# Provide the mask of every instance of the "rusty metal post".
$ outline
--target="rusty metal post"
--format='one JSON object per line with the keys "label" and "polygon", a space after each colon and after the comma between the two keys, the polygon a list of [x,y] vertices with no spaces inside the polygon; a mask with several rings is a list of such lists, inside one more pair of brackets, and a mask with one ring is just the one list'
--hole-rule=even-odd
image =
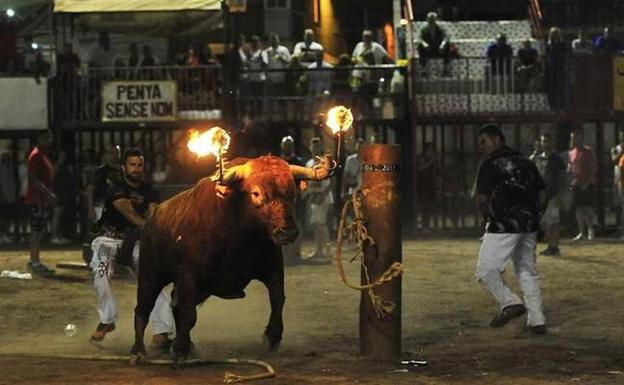
{"label": "rusty metal post", "polygon": [[[368,231],[376,243],[376,247],[368,247],[365,251],[365,262],[371,283],[381,276],[393,263],[402,261],[399,182],[401,151],[399,145],[388,145],[375,144],[361,146],[363,210]],[[397,305],[392,313],[384,318],[377,318],[367,291],[362,291],[360,305],[360,354],[386,360],[399,357],[401,353],[401,278],[398,277],[373,289],[376,294]],[[366,275],[362,268],[362,283],[366,284]]]}

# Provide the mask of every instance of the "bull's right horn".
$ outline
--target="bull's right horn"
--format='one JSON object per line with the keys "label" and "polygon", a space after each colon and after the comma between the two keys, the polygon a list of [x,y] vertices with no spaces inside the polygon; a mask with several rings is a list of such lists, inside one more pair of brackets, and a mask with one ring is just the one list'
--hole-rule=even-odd
{"label": "bull's right horn", "polygon": [[322,180],[332,176],[337,166],[336,162],[327,156],[322,156],[324,157],[320,157],[320,163],[312,168],[295,165],[289,165],[294,178],[300,180],[304,179],[313,180]]}

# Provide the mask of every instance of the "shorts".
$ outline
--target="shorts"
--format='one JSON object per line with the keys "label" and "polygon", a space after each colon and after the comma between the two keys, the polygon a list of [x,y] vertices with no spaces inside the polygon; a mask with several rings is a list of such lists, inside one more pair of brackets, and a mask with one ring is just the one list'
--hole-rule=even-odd
{"label": "shorts", "polygon": [[540,224],[543,229],[552,225],[559,224],[560,222],[560,211],[558,203],[556,198],[549,200],[545,212],[544,212],[540,221]]}
{"label": "shorts", "polygon": [[32,233],[33,232],[41,232],[45,230],[47,223],[51,217],[51,211],[48,206],[40,205],[28,205],[27,207],[29,220]]}
{"label": "shorts", "polygon": [[574,207],[593,206],[594,185],[591,185],[584,191],[579,188],[575,188],[573,191],[574,196],[573,197],[573,201]]}
{"label": "shorts", "polygon": [[327,217],[331,204],[324,203],[322,204],[310,204],[310,224],[327,224]]}

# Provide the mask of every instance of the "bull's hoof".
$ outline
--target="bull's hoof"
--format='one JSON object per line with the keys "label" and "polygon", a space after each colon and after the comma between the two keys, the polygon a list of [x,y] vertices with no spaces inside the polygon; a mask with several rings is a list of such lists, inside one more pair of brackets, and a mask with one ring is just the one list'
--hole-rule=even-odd
{"label": "bull's hoof", "polygon": [[266,331],[263,335],[263,340],[265,344],[270,352],[276,352],[279,347],[281,341],[281,337],[271,337]]}

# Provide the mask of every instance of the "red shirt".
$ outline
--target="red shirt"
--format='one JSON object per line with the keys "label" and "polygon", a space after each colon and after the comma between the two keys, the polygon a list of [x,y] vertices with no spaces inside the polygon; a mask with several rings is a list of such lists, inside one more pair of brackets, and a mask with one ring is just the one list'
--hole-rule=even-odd
{"label": "red shirt", "polygon": [[571,165],[571,173],[577,186],[595,183],[596,172],[597,168],[596,158],[592,150],[586,146],[576,147],[568,151],[570,167]]}
{"label": "red shirt", "polygon": [[[27,163],[28,175],[32,174],[38,178],[51,192],[53,188],[53,166],[48,156],[41,152],[38,147],[35,147],[29,155]],[[47,204],[48,200],[47,196],[42,192],[31,182],[29,177],[27,185],[27,192],[25,198],[25,203],[30,205]]]}

